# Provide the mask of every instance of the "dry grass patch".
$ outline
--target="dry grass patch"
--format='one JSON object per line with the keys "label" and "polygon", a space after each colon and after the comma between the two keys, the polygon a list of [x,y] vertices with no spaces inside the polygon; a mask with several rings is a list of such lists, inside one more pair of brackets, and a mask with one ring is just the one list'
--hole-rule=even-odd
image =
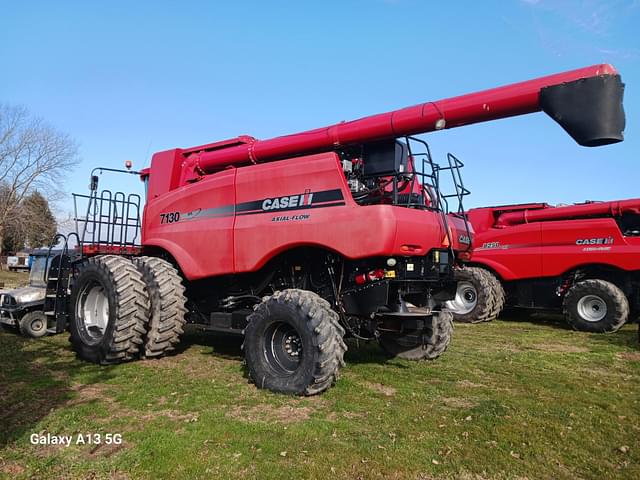
{"label": "dry grass patch", "polygon": [[2,462],[0,465],[0,473],[6,474],[10,476],[15,475],[19,475],[25,472],[25,468],[17,462]]}
{"label": "dry grass patch", "polygon": [[397,391],[395,388],[378,383],[370,383],[368,382],[364,384],[368,388],[387,397],[391,397],[395,395]]}
{"label": "dry grass patch", "polygon": [[455,386],[466,389],[473,388],[486,388],[486,385],[482,384],[475,383],[471,381],[464,379],[466,380],[457,381]]}
{"label": "dry grass patch", "polygon": [[616,353],[616,357],[620,359],[629,361],[633,361],[637,362],[640,361],[640,352],[622,352],[617,354]]}
{"label": "dry grass patch", "polygon": [[262,422],[263,423],[280,423],[284,424],[304,421],[310,418],[310,414],[315,410],[308,406],[296,407],[288,405],[278,407],[266,404],[254,406],[237,406],[230,409],[224,416],[250,423]]}
{"label": "dry grass patch", "polygon": [[474,408],[477,404],[467,399],[456,397],[444,397],[439,400],[446,406],[450,408],[457,409],[461,408],[465,409]]}
{"label": "dry grass patch", "polygon": [[588,348],[576,345],[561,344],[551,343],[539,343],[530,345],[530,349],[541,351],[555,353],[587,353],[591,351]]}

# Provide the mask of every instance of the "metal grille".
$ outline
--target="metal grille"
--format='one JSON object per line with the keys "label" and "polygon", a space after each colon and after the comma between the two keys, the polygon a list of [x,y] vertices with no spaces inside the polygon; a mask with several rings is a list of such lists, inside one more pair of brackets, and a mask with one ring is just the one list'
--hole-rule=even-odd
{"label": "metal grille", "polygon": [[[112,192],[108,190],[103,190],[99,193],[93,190],[90,195],[73,194],[74,202],[74,219],[81,245],[101,245],[121,247],[140,246],[140,209],[141,197],[137,194],[126,194],[122,192]],[[85,212],[83,216],[78,212]]]}

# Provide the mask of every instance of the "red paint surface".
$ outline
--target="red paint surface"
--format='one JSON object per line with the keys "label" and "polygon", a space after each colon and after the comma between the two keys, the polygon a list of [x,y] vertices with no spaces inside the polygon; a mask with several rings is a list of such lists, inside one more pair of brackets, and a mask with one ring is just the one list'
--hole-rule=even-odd
{"label": "red paint surface", "polygon": [[[472,209],[468,213],[475,232],[473,253],[470,262],[491,268],[505,280],[515,280],[557,276],[581,266],[597,264],[610,266],[629,271],[640,270],[640,237],[624,237],[613,216],[623,213],[639,213],[640,198],[620,201],[590,203],[561,207],[553,207],[546,204],[530,204]],[[605,244],[576,244],[580,241],[599,238],[608,240]]]}

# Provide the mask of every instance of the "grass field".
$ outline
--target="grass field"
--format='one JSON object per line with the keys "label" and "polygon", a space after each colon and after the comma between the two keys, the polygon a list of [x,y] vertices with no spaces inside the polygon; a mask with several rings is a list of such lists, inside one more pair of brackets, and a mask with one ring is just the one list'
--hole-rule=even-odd
{"label": "grass field", "polygon": [[0,270],[0,284],[4,284],[3,288],[8,289],[15,288],[27,284],[29,280],[29,272],[16,272],[5,270]]}
{"label": "grass field", "polygon": [[[386,359],[375,344],[348,344],[347,365],[338,384],[320,397],[294,398],[258,390],[245,379],[239,340],[189,332],[177,356],[103,368],[76,360],[69,349],[66,334],[32,341],[10,333],[0,333],[0,478],[213,478],[450,479],[640,478],[640,355],[635,324],[611,336],[576,333],[550,321],[499,321],[473,326],[457,326],[453,344],[445,355],[433,363],[414,363]],[[123,444],[51,446],[30,445],[31,433],[73,435],[83,433],[122,434]]]}

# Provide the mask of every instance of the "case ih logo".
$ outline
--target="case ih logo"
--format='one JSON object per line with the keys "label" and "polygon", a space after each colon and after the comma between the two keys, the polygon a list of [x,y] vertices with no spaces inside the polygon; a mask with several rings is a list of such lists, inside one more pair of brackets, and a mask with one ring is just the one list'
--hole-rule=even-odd
{"label": "case ih logo", "polygon": [[268,198],[262,201],[262,211],[267,211],[297,208],[295,207],[312,206],[313,194],[310,190],[306,190],[303,194],[272,198]]}
{"label": "case ih logo", "polygon": [[576,241],[576,245],[609,245],[614,243],[614,238],[610,236],[611,237],[599,238],[577,239]]}

